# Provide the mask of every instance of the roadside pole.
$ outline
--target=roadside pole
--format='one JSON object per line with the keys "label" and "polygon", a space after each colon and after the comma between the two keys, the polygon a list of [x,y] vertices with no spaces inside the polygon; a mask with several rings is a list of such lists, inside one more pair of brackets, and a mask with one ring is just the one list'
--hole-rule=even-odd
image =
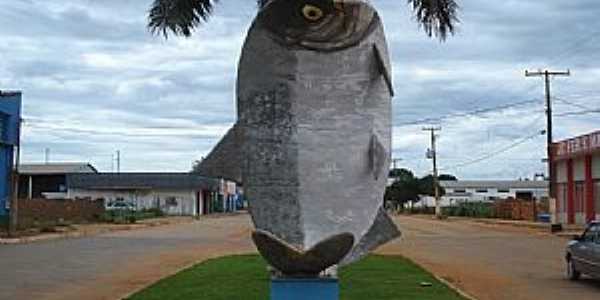
{"label": "roadside pole", "polygon": [[[553,184],[555,177],[555,171],[553,165],[553,116],[551,91],[550,82],[550,76],[570,76],[571,74],[570,69],[565,72],[548,71],[550,70],[531,72],[527,70],[525,72],[525,77],[543,77],[545,85],[546,110],[547,120],[547,127],[546,131],[547,137],[547,165],[549,181],[549,199],[556,199],[555,188]],[[535,199],[533,203],[534,221],[537,221],[537,209]]]}
{"label": "roadside pole", "polygon": [[15,237],[17,236],[19,220],[18,222],[18,211],[19,207],[18,198],[19,176],[20,154],[20,130],[19,128],[18,133],[17,145],[14,147],[15,155],[16,153],[15,166],[11,173],[11,180],[12,185],[11,192],[10,204],[9,219],[9,237]]}
{"label": "roadside pole", "polygon": [[438,178],[437,160],[436,137],[436,131],[441,131],[441,127],[428,127],[423,129],[423,131],[430,131],[431,135],[431,148],[427,153],[427,157],[433,161],[433,187],[435,198],[435,216],[440,219],[442,216],[439,187]]}

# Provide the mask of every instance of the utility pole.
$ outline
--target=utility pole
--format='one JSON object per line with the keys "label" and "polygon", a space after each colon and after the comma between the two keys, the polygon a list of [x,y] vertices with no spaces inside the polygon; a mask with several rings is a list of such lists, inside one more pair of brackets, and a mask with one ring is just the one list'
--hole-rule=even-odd
{"label": "utility pole", "polygon": [[398,182],[399,181],[399,177],[397,173],[397,162],[402,161],[402,159],[398,158],[394,158],[396,159],[392,159],[393,167],[392,171],[393,173],[394,182]]}
{"label": "utility pole", "polygon": [[49,164],[50,152],[50,148],[45,148],[45,164]]}
{"label": "utility pole", "polygon": [[120,155],[120,150],[117,150],[116,153],[116,159],[117,173],[120,173],[120,162],[121,164],[120,158],[121,160]]}
{"label": "utility pole", "polygon": [[11,173],[12,180],[11,181],[12,186],[11,191],[10,201],[9,222],[9,237],[16,237],[18,234],[18,226],[19,222],[18,218],[19,216],[18,212],[19,206],[18,200],[19,190],[18,192],[19,184],[19,171],[20,161],[21,147],[20,143],[21,137],[21,125],[23,121],[21,119],[19,122],[18,136],[16,145],[13,148],[15,152],[16,157],[14,161],[15,165]]}
{"label": "utility pole", "polygon": [[435,197],[435,214],[437,218],[442,218],[442,213],[440,203],[440,195],[439,191],[437,162],[436,135],[436,131],[441,131],[441,127],[427,127],[422,129],[425,131],[429,131],[431,134],[431,147],[432,148],[428,149],[427,156],[428,159],[432,159],[433,163],[433,186]]}
{"label": "utility pole", "polygon": [[[545,87],[546,106],[547,124],[547,128],[546,132],[547,136],[547,158],[549,181],[549,194],[551,199],[556,199],[555,188],[552,183],[555,178],[555,171],[553,165],[553,126],[552,103],[550,81],[550,76],[571,76],[570,70],[563,72],[551,71],[547,70],[543,71],[539,70],[534,72],[530,72],[526,70],[524,75],[527,77],[544,77]],[[534,204],[534,219],[535,217],[535,202]]]}
{"label": "utility pole", "polygon": [[397,159],[392,159],[393,165],[393,169],[396,170],[397,168],[397,162],[399,162],[403,160],[399,158],[395,158]]}

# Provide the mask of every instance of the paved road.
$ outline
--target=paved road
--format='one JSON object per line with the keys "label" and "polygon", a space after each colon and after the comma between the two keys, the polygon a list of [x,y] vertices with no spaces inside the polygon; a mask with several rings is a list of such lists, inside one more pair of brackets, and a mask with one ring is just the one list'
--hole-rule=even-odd
{"label": "paved road", "polygon": [[485,225],[467,221],[439,221],[430,219],[410,217],[400,217],[395,219],[402,229],[405,237],[383,247],[380,252],[386,254],[402,254],[412,259],[426,268],[460,287],[468,293],[481,300],[537,300],[570,299],[585,300],[600,299],[600,280],[585,279],[579,282],[572,282],[564,279],[563,260],[565,239],[532,230],[503,226]]}
{"label": "paved road", "polygon": [[23,245],[0,245],[0,299],[119,299],[130,292],[141,288],[165,276],[173,273],[199,260],[222,255],[255,251],[249,239],[250,220],[246,215],[230,217],[208,218],[196,222],[107,234],[88,238],[50,241]]}

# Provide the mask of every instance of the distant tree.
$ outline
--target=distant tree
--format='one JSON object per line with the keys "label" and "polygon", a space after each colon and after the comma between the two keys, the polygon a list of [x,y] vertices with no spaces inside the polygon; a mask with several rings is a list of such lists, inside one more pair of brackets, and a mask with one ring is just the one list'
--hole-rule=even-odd
{"label": "distant tree", "polygon": [[394,203],[394,206],[398,206],[403,207],[404,204],[410,201],[418,200],[418,198],[420,191],[419,180],[414,176],[413,172],[407,169],[394,169],[390,171],[390,176],[395,178],[395,182],[391,186],[387,187],[384,198],[386,202]]}
{"label": "distant tree", "polygon": [[452,175],[448,174],[442,174],[438,176],[439,181],[458,181],[458,178]]}
{"label": "distant tree", "polygon": [[415,178],[413,172],[407,169],[401,168],[397,168],[399,169],[394,169],[390,170],[389,175],[390,178],[394,178],[399,181],[407,181]]}
{"label": "distant tree", "polygon": [[[434,196],[435,194],[433,182],[433,177],[432,175],[429,175],[422,177],[419,181],[422,196],[423,195]],[[438,176],[438,182],[441,181],[455,181],[459,180],[455,176],[448,174],[443,174]],[[445,194],[445,189],[438,184],[438,188],[441,196]]]}
{"label": "distant tree", "polygon": [[192,170],[189,172],[194,173],[200,173],[200,168],[201,160],[198,160],[194,161],[194,162],[192,166]]}

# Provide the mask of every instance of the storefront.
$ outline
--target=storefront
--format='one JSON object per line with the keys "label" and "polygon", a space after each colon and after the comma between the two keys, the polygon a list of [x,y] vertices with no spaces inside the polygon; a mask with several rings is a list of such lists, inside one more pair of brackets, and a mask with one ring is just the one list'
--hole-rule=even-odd
{"label": "storefront", "polygon": [[584,224],[595,219],[600,219],[600,130],[590,134],[559,142],[554,144],[554,149],[552,158],[555,174],[552,183],[554,188],[555,206],[555,218],[558,223],[572,224]]}

